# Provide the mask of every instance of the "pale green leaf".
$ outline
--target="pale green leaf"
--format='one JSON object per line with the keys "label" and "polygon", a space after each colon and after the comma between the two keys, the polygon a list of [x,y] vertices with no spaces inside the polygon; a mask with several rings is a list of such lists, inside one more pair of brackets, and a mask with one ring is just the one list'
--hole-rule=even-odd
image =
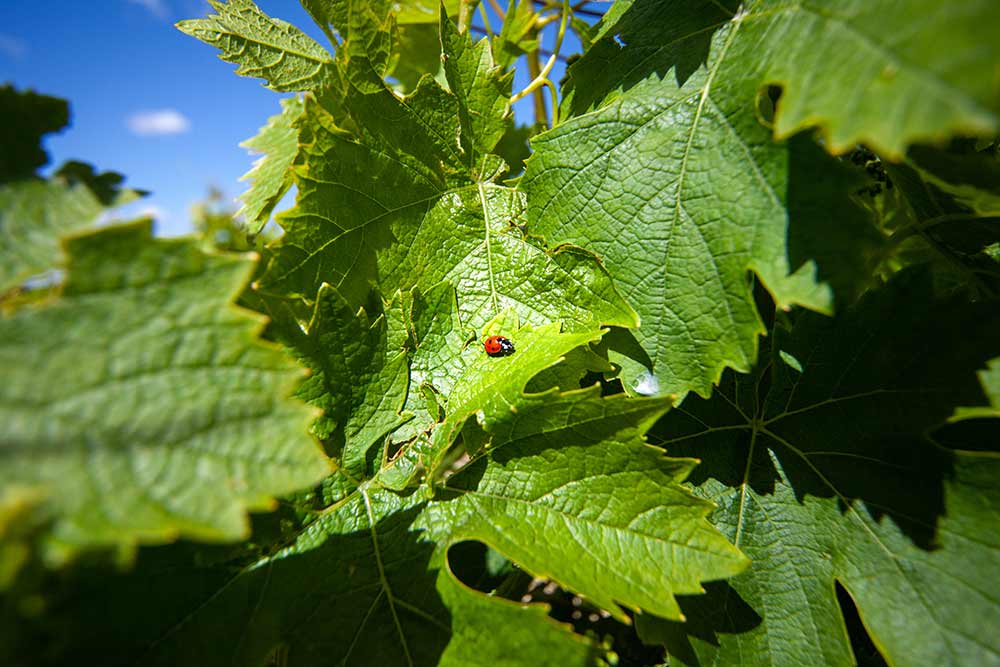
{"label": "pale green leaf", "polygon": [[0,253],[0,291],[17,286],[26,278],[58,267],[63,261],[58,237],[94,224],[104,207],[87,186],[81,184],[70,187],[58,181],[26,180],[0,185],[0,237],[3,241],[3,249]]}
{"label": "pale green leaf", "polygon": [[440,37],[437,23],[414,23],[398,26],[398,39],[393,54],[393,63],[388,76],[398,83],[398,88],[404,93],[412,92],[416,88],[421,77],[428,74],[443,85],[447,85],[441,56]]}
{"label": "pale green leaf", "polygon": [[[407,444],[400,455],[380,473],[379,481],[390,488],[402,488],[412,483],[420,467],[426,470],[434,477],[439,471],[438,467],[471,416],[476,415],[476,422],[482,425],[492,424],[509,414],[523,397],[525,387],[534,376],[558,362],[573,349],[598,339],[602,333],[597,331],[560,333],[560,323],[552,323],[535,328],[529,325],[520,326],[516,312],[509,309],[488,324],[482,335],[504,335],[514,343],[516,352],[512,356],[488,357],[480,341],[459,346],[460,338],[453,335],[429,337],[426,342],[438,350],[416,354],[414,365],[419,374],[426,367],[436,367],[439,373],[422,375],[439,383],[446,420],[435,427],[431,434]],[[449,286],[434,291],[437,298],[433,302],[443,309],[455,306]],[[435,324],[436,330],[444,333],[457,322],[449,311],[443,311]]]}
{"label": "pale green leaf", "polygon": [[694,455],[704,460],[694,475],[697,494],[720,505],[711,520],[753,560],[752,568],[702,599],[681,604],[690,619],[687,626],[639,621],[645,638],[665,641],[678,664],[804,665],[854,665],[833,583],[839,582],[855,602],[865,628],[889,665],[993,665],[1000,661],[1000,642],[993,630],[1000,621],[1000,605],[993,594],[1000,572],[1000,460],[994,452],[957,452],[939,447],[927,434],[947,421],[956,407],[986,404],[975,371],[1000,350],[1000,313],[990,304],[969,305],[956,298],[928,302],[930,279],[908,272],[834,321],[804,312],[792,331],[775,330],[774,348],[801,361],[801,372],[774,357],[749,376],[729,375],[710,402],[691,397],[656,429],[670,455]]}
{"label": "pale green leaf", "polygon": [[333,75],[333,60],[326,50],[298,28],[279,19],[273,19],[264,13],[250,0],[208,0],[217,13],[206,18],[183,21],[177,24],[179,30],[219,49],[221,59],[238,65],[237,75],[264,79],[268,88],[281,92],[305,91],[317,89],[329,84]]}
{"label": "pale green leaf", "polygon": [[292,183],[291,165],[298,151],[298,133],[292,125],[305,109],[300,97],[282,100],[282,112],[270,118],[267,125],[262,128],[256,136],[244,142],[240,145],[255,153],[263,154],[254,164],[253,168],[240,179],[251,181],[250,187],[240,198],[244,205],[236,214],[244,216],[247,232],[257,235],[270,219],[271,212],[288,190]]}
{"label": "pale green leaf", "polygon": [[512,10],[509,6],[500,32],[492,44],[495,60],[504,68],[510,67],[517,59],[538,46],[537,35],[534,31],[535,22],[538,17],[534,7],[534,3],[528,0],[518,0]]}
{"label": "pale green leaf", "polygon": [[759,81],[783,86],[775,120],[775,135],[783,138],[811,125],[821,126],[830,151],[843,152],[862,142],[890,158],[900,158],[908,145],[918,140],[943,139],[955,134],[996,134],[1000,129],[1000,103],[995,68],[1000,59],[1000,8],[991,0],[971,0],[958,4],[944,4],[934,0],[891,1],[839,0],[818,4],[781,0],[758,1],[736,16],[740,33],[734,55],[745,53],[755,58]]}
{"label": "pale green leaf", "polygon": [[61,297],[38,308],[22,308],[0,322],[0,356],[6,379],[0,386],[0,411],[5,428],[0,444],[0,484],[33,487],[45,493],[45,508],[53,515],[52,542],[70,547],[166,541],[181,535],[214,540],[233,540],[247,535],[246,510],[270,508],[273,496],[313,484],[330,471],[326,459],[305,431],[311,412],[301,404],[285,399],[299,372],[285,356],[253,339],[260,321],[230,305],[254,268],[251,258],[205,255],[192,240],[151,240],[149,223],[137,223],[74,238],[67,245],[69,264]]}
{"label": "pale green leaf", "polygon": [[959,421],[968,419],[989,418],[1000,418],[1000,357],[989,361],[986,370],[979,371],[978,375],[989,404],[984,406],[958,406],[950,421]]}
{"label": "pale green leaf", "polygon": [[402,0],[394,3],[396,7],[396,19],[399,24],[418,23],[438,23],[441,7],[448,16],[455,16],[458,12],[461,0]]}

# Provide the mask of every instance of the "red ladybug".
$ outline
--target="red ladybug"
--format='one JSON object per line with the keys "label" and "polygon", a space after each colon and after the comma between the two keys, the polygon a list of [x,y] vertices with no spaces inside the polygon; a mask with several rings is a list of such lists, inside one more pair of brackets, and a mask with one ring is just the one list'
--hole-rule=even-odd
{"label": "red ladybug", "polygon": [[514,353],[515,349],[513,343],[508,339],[502,336],[489,336],[484,343],[484,347],[487,354],[492,357],[499,357],[508,356]]}

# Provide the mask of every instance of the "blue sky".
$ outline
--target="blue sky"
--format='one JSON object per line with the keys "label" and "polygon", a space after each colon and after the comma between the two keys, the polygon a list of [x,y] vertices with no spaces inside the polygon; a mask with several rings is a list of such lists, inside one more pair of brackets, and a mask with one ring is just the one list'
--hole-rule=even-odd
{"label": "blue sky", "polygon": [[[44,2],[1,0],[0,5],[0,82],[12,82],[14,86],[71,100],[71,126],[45,142],[54,166],[72,158],[125,174],[129,185],[151,191],[151,195],[130,207],[126,214],[155,213],[159,233],[171,235],[190,231],[189,207],[215,187],[231,200],[245,189],[238,179],[250,168],[254,158],[238,146],[279,110],[280,95],[264,88],[259,80],[235,76],[235,67],[216,58],[216,50],[176,30],[173,24],[182,19],[204,17],[211,9],[205,0],[51,0]],[[256,0],[267,14],[294,23],[327,47],[326,41],[296,0]],[[531,122],[531,113],[526,100],[515,110],[521,122]],[[568,55],[578,48],[572,41],[562,49]],[[527,82],[523,72],[515,82],[515,90]],[[559,67],[551,77],[557,81],[563,75]]]}

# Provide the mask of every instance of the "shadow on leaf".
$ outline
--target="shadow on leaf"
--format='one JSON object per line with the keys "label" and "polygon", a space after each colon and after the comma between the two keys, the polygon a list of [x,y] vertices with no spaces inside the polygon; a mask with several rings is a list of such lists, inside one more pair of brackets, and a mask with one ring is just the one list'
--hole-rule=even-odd
{"label": "shadow on leaf", "polygon": [[678,86],[682,86],[701,67],[707,65],[713,34],[731,19],[740,3],[736,0],[688,2],[673,0],[638,0],[609,29],[606,37],[591,48],[588,53],[570,68],[567,92],[572,91],[570,111],[575,116],[598,106],[614,90],[628,90],[654,73],[663,79],[671,70]]}

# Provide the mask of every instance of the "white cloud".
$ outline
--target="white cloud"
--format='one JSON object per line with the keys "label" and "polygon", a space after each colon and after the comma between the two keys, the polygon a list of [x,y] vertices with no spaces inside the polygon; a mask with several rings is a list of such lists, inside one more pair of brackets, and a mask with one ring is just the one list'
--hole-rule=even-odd
{"label": "white cloud", "polygon": [[148,204],[142,207],[135,213],[136,217],[144,217],[151,218],[158,222],[162,223],[169,220],[170,216],[166,210],[156,205]]}
{"label": "white cloud", "polygon": [[156,17],[162,19],[167,18],[169,10],[166,4],[166,0],[127,0],[133,4],[140,5]]}
{"label": "white cloud", "polygon": [[137,112],[127,118],[127,126],[132,133],[141,136],[168,135],[186,133],[190,128],[190,120],[180,112],[174,109],[162,109]]}
{"label": "white cloud", "polygon": [[14,59],[19,59],[25,56],[28,50],[27,45],[23,40],[8,34],[0,33],[0,54],[4,54]]}

